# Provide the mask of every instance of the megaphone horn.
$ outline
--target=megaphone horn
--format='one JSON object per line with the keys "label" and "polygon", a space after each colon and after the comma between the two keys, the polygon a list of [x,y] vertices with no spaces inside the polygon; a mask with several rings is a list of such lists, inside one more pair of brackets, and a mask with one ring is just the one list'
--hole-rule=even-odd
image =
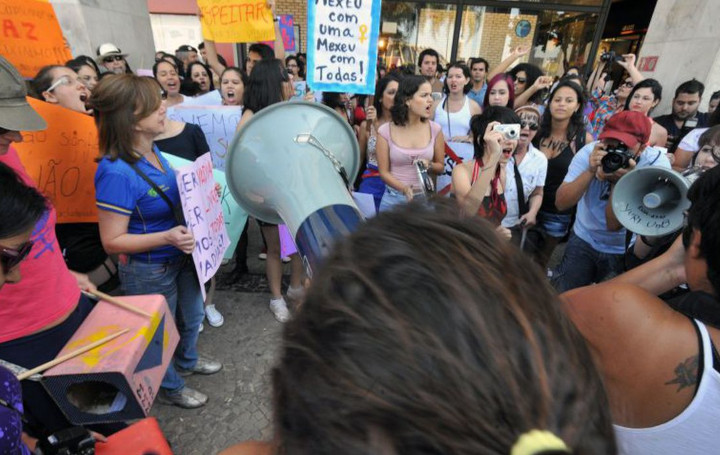
{"label": "megaphone horn", "polygon": [[232,140],[226,160],[226,173],[229,188],[235,200],[253,216],[268,223],[286,224],[294,239],[309,275],[327,253],[335,239],[352,231],[363,219],[348,189],[358,172],[360,153],[355,135],[350,125],[333,110],[323,105],[301,101],[294,101],[275,104],[256,113]]}
{"label": "megaphone horn", "polygon": [[679,230],[683,224],[685,211],[690,207],[690,202],[687,198],[687,192],[691,183],[690,179],[672,170],[657,166],[635,169],[620,179],[614,189],[612,200],[612,209],[619,222],[628,230],[639,235],[650,236],[663,236]]}

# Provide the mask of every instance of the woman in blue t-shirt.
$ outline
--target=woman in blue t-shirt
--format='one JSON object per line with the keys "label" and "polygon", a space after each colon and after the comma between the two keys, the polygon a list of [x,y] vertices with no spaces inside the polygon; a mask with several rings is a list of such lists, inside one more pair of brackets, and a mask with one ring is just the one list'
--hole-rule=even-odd
{"label": "woman in blue t-shirt", "polygon": [[158,396],[159,401],[185,408],[198,408],[207,402],[208,396],[186,386],[182,377],[193,373],[212,374],[223,368],[219,362],[198,356],[197,349],[198,331],[204,315],[201,291],[190,254],[195,246],[195,240],[186,226],[180,209],[180,197],[173,169],[153,144],[155,137],[164,132],[166,121],[165,93],[156,80],[129,75],[120,75],[102,79],[89,99],[96,115],[101,155],[95,179],[96,199],[102,243],[108,254],[120,254],[120,276],[124,292],[129,295],[163,294],[174,315],[180,336],[180,343],[164,378]]}

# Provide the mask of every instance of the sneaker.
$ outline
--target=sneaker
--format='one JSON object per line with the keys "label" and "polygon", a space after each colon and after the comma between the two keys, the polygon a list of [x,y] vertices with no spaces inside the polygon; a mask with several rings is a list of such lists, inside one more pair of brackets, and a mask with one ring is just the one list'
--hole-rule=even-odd
{"label": "sneaker", "polygon": [[163,388],[161,388],[157,396],[157,401],[161,403],[175,406],[186,409],[194,409],[204,406],[208,401],[208,396],[192,388],[186,386],[178,393],[170,394]]}
{"label": "sneaker", "polygon": [[215,304],[205,306],[205,313],[208,323],[213,327],[218,327],[222,326],[224,322],[224,318],[221,313],[217,310]]}
{"label": "sneaker", "polygon": [[199,328],[198,333],[202,333],[204,330],[204,325],[202,322]]}
{"label": "sneaker", "polygon": [[258,259],[262,260],[266,260],[267,258],[267,251],[264,247],[259,254],[258,257]]}
{"label": "sneaker", "polygon": [[291,258],[289,257],[282,257],[281,260],[283,263],[289,263],[291,260]]}
{"label": "sneaker", "polygon": [[189,369],[182,368],[176,365],[175,368],[178,374],[184,378],[193,374],[209,375],[217,373],[223,368],[223,364],[218,361],[210,359],[206,357],[199,356],[195,366]]}
{"label": "sneaker", "polygon": [[302,286],[295,287],[289,286],[286,293],[287,297],[292,300],[298,302],[303,300],[305,296],[305,288]]}
{"label": "sneaker", "polygon": [[274,315],[277,320],[282,323],[287,322],[290,318],[290,313],[287,307],[285,300],[281,297],[277,299],[271,299],[269,305],[270,309]]}

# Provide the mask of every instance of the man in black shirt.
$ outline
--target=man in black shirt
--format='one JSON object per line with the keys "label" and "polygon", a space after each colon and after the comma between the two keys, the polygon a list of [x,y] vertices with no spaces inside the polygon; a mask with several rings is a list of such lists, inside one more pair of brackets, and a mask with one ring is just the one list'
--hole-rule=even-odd
{"label": "man in black shirt", "polygon": [[693,79],[683,83],[676,89],[672,107],[672,113],[654,118],[654,121],[665,128],[668,133],[668,140],[667,145],[669,150],[673,152],[686,134],[694,128],[703,128],[708,126],[708,115],[705,113],[698,112],[700,105],[704,89],[704,85],[698,81]]}

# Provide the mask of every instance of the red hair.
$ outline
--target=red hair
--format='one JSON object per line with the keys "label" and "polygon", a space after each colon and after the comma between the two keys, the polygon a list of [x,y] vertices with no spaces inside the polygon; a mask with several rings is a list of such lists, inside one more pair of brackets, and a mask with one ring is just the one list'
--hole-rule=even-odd
{"label": "red hair", "polygon": [[498,82],[503,81],[507,82],[509,97],[508,103],[505,107],[509,108],[514,109],[514,83],[512,78],[506,73],[499,73],[492,78],[488,83],[483,103],[483,110],[489,106],[489,96],[492,89]]}

